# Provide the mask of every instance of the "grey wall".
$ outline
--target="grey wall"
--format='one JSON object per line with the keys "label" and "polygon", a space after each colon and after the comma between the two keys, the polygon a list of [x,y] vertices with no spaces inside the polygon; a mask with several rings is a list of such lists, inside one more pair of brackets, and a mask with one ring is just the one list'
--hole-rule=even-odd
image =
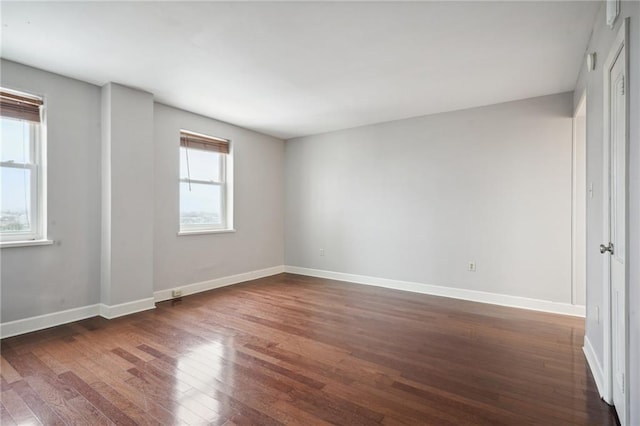
{"label": "grey wall", "polygon": [[[571,93],[556,95],[369,126],[286,141],[286,264],[296,266],[491,292],[567,303],[571,303],[571,157],[573,97]],[[467,272],[467,261],[477,261],[477,273]]]}
{"label": "grey wall", "polygon": [[580,110],[575,117],[574,128],[573,159],[572,170],[573,174],[572,179],[573,203],[572,205],[574,220],[572,231],[573,245],[573,264],[572,275],[574,295],[574,303],[582,306],[586,306],[586,212],[587,194],[586,171],[586,104],[580,106]]}
{"label": "grey wall", "polygon": [[629,167],[629,220],[628,224],[629,240],[629,290],[628,297],[630,309],[630,376],[631,424],[636,425],[640,423],[640,359],[640,271],[640,119],[640,99],[638,87],[640,83],[640,2],[621,2],[622,8],[620,16],[613,30],[605,26],[604,4],[597,17],[587,52],[596,52],[598,60],[596,70],[592,72],[586,72],[586,66],[582,67],[575,90],[575,103],[586,89],[588,98],[587,111],[587,182],[594,182],[594,197],[587,200],[587,311],[586,334],[594,349],[601,365],[603,365],[603,324],[596,316],[596,307],[601,307],[603,302],[603,260],[598,250],[603,234],[602,198],[603,182],[603,153],[602,149],[604,100],[603,95],[604,64],[623,18],[630,17],[630,73],[629,77],[630,111],[630,143],[628,155]]}
{"label": "grey wall", "polygon": [[9,248],[0,249],[2,309],[1,318],[3,322],[94,304],[99,302],[100,255],[100,89],[92,85],[11,62],[2,59],[1,86],[44,96],[47,108],[48,180],[48,235],[57,243],[52,246]]}
{"label": "grey wall", "polygon": [[103,218],[102,251],[101,303],[112,305],[153,297],[153,257],[154,167],[153,121],[154,103],[152,94],[109,82],[102,89],[103,102],[102,175],[103,196],[102,209]]}
{"label": "grey wall", "polygon": [[[154,265],[155,290],[161,290],[283,264],[284,248],[283,212],[284,198],[284,145],[283,141],[208,118],[156,103],[154,112],[155,164]],[[232,140],[234,171],[234,233],[178,236],[179,220],[179,154],[179,134],[180,128]]]}
{"label": "grey wall", "polygon": [[[3,60],[1,86],[45,96],[47,110],[48,176],[48,237],[56,242],[51,246],[0,249],[2,323],[99,303],[110,305],[151,297],[154,291],[260,269],[282,265],[284,254],[283,208],[284,202],[284,141],[153,102],[151,95],[116,85],[109,89],[112,93],[102,99],[100,87]],[[231,139],[234,148],[235,178],[235,233],[208,235],[178,236],[178,133],[181,128]],[[103,198],[109,201],[110,207],[101,212]],[[137,147],[131,138],[150,142]],[[101,280],[110,282],[101,296]],[[101,136],[115,143],[101,144]],[[101,168],[106,171],[103,186],[101,180]],[[101,251],[107,253],[101,263]],[[102,117],[102,107],[109,112]]]}

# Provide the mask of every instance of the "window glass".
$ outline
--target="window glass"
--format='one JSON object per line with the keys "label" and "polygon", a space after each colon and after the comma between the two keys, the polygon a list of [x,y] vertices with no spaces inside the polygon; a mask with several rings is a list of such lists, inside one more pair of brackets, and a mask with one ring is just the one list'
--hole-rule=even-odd
{"label": "window glass", "polygon": [[0,161],[4,162],[27,163],[31,163],[31,153],[30,144],[31,138],[30,134],[31,128],[30,124],[26,121],[7,118],[2,117],[0,121],[0,134],[2,142],[0,145]]}
{"label": "window glass", "polygon": [[233,226],[232,185],[231,187],[233,165],[231,161],[230,144],[228,140],[180,129],[179,164],[179,232],[186,234],[193,232],[198,233],[212,231],[232,230]]}
{"label": "window glass", "polygon": [[180,182],[180,225],[222,225],[222,206],[221,187],[218,185]]}
{"label": "window glass", "polygon": [[180,179],[186,179],[217,182],[221,182],[221,172],[220,168],[221,158],[221,154],[217,152],[181,147],[180,152],[181,159],[180,164]]}
{"label": "window glass", "polygon": [[0,167],[0,186],[2,192],[0,198],[0,231],[4,232],[21,231],[32,231],[31,208],[31,170],[24,168]]}

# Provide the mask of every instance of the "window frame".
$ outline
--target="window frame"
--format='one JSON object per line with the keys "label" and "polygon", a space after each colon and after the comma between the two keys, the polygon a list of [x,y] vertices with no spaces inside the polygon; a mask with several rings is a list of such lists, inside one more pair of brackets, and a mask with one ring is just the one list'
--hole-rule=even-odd
{"label": "window frame", "polygon": [[[30,203],[29,218],[32,228],[28,231],[0,231],[0,246],[11,246],[21,242],[27,242],[43,241],[46,237],[46,178],[45,165],[46,151],[44,125],[44,104],[40,107],[41,115],[40,123],[27,120],[8,117],[0,117],[2,119],[21,121],[27,124],[30,130],[29,145],[30,163],[20,163],[4,161],[0,161],[0,168],[27,169],[31,171],[30,186]],[[30,97],[34,95],[23,94]]]}
{"label": "window frame", "polygon": [[[229,153],[219,152],[219,180],[204,180],[182,177],[180,171],[183,159],[181,149],[184,148],[188,157],[189,152],[205,150],[194,147],[178,145],[179,160],[178,165],[179,169],[178,190],[178,235],[191,235],[215,233],[234,232],[233,223],[233,188],[232,184],[233,178],[233,146],[230,140],[224,139],[229,145]],[[220,188],[220,200],[221,224],[181,224],[181,217],[182,213],[180,204],[181,188],[181,183],[216,186]],[[180,129],[180,134],[185,133],[218,139],[222,138],[215,137],[193,132],[189,130]]]}

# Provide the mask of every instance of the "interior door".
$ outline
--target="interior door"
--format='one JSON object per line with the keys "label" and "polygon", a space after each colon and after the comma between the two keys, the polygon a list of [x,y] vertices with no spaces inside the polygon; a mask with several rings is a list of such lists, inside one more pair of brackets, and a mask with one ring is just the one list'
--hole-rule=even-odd
{"label": "interior door", "polygon": [[609,121],[610,125],[609,142],[609,209],[609,220],[610,242],[605,251],[609,253],[610,271],[610,283],[612,364],[613,400],[618,416],[624,426],[625,420],[627,399],[625,382],[626,366],[626,320],[627,316],[626,297],[626,154],[627,147],[626,98],[626,54],[625,49],[621,49],[609,71]]}

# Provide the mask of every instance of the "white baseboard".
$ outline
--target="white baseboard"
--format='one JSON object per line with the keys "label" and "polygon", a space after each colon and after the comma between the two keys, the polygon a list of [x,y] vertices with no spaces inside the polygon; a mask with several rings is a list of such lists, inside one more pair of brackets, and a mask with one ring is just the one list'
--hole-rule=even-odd
{"label": "white baseboard", "polygon": [[100,311],[100,304],[86,306],[28,318],[7,322],[0,324],[0,338],[5,338],[27,333],[92,317],[99,315]]}
{"label": "white baseboard", "polygon": [[450,287],[395,280],[337,272],[290,266],[284,266],[285,272],[348,282],[375,286],[412,292],[472,301],[553,313],[581,317],[585,317],[585,307],[564,303],[507,295]]}
{"label": "white baseboard", "polygon": [[[182,290],[182,295],[185,296],[222,287],[274,275],[284,272],[285,267],[283,265],[268,268],[215,279],[176,287]],[[154,298],[155,302],[159,302],[169,300],[173,298],[172,293],[173,288],[154,292]]]}
{"label": "white baseboard", "polygon": [[101,316],[108,319],[112,319],[121,316],[155,308],[154,298],[148,298],[116,305],[96,304],[27,318],[4,323],[0,324],[0,338],[5,338],[36,331],[85,319],[97,316]]}
{"label": "white baseboard", "polygon": [[[0,339],[36,331],[96,316],[101,316],[107,319],[111,319],[155,308],[155,303],[161,301],[172,299],[172,289],[154,292],[154,297],[147,298],[115,305],[96,304],[32,317],[8,322],[0,324]],[[247,281],[277,274],[284,272],[284,266],[278,266],[197,283],[179,287],[183,290],[183,296]]]}
{"label": "white baseboard", "polygon": [[[201,282],[180,287],[184,296],[269,276],[285,272],[401,290],[413,292],[473,301],[527,309],[583,317],[585,316],[585,307],[569,304],[463,289],[372,277],[290,266],[277,266],[269,268]],[[172,299],[172,288],[154,292],[154,297],[116,305],[97,304],[4,323],[0,324],[0,338],[4,338],[35,331],[100,315],[108,319],[155,308],[155,303]]]}
{"label": "white baseboard", "polygon": [[111,319],[155,308],[154,297],[147,298],[115,305],[100,304],[100,316],[101,316],[107,319]]}
{"label": "white baseboard", "polygon": [[605,393],[604,378],[604,371],[600,363],[593,347],[590,341],[585,334],[584,342],[583,351],[589,367],[591,371],[598,390],[600,396],[605,402],[612,403],[607,400]]}

